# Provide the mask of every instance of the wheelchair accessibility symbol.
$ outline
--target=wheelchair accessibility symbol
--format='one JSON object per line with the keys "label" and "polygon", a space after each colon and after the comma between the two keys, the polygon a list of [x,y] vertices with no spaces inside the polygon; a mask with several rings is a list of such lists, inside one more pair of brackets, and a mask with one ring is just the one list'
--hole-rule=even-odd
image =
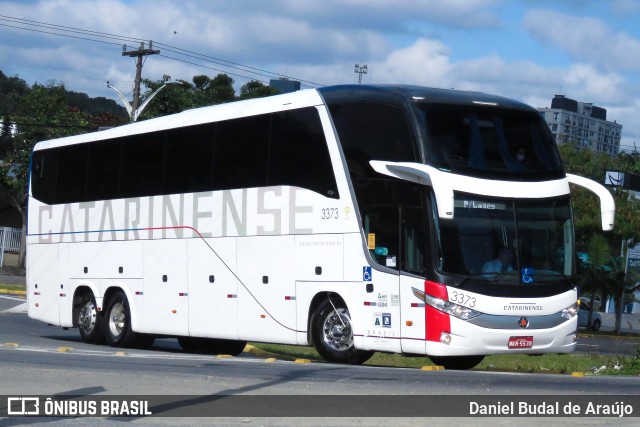
{"label": "wheelchair accessibility symbol", "polygon": [[534,283],[534,278],[533,276],[534,272],[533,268],[522,268],[521,271],[521,282],[524,284],[530,284]]}
{"label": "wheelchair accessibility symbol", "polygon": [[370,266],[364,266],[363,269],[363,281],[369,282],[372,281],[372,267]]}

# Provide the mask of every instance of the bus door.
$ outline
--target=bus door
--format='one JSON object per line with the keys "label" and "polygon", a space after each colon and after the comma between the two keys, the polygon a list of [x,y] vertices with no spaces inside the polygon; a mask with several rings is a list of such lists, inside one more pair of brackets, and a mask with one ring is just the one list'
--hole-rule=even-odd
{"label": "bus door", "polygon": [[427,219],[422,208],[403,206],[401,213],[401,229],[400,242],[401,246],[400,277],[400,299],[401,303],[400,324],[402,352],[410,354],[423,354],[425,350],[426,326],[426,318],[424,304],[413,293],[413,289],[424,290],[427,255],[424,250],[428,247],[426,237]]}
{"label": "bus door", "polygon": [[363,280],[371,285],[366,294],[363,313],[364,349],[394,352],[400,352],[400,308],[399,277],[400,241],[399,237],[400,227],[400,208],[396,206],[370,206],[362,210],[362,216],[365,235],[370,256],[373,260],[372,266],[364,266],[363,271]]}

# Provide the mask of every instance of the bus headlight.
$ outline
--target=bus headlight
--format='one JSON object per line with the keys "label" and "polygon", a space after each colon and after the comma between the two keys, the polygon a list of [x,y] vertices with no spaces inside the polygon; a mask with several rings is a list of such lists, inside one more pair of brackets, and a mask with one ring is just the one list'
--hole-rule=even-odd
{"label": "bus headlight", "polygon": [[415,288],[412,288],[414,295],[425,302],[428,305],[447,314],[464,320],[468,320],[476,317],[482,314],[482,313],[467,307],[450,302],[427,294]]}
{"label": "bus headlight", "polygon": [[574,303],[574,304],[570,306],[565,309],[560,313],[562,317],[568,320],[569,320],[576,316],[578,312],[578,304]]}

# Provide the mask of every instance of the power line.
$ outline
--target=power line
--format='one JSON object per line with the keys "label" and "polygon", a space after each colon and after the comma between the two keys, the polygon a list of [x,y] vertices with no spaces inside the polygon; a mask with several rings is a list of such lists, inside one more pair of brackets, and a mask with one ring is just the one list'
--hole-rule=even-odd
{"label": "power line", "polygon": [[[96,42],[117,45],[122,45],[113,41],[99,40],[102,38],[138,44],[144,40],[132,37],[54,24],[4,15],[0,15],[0,20],[20,25],[12,25],[0,22],[0,26],[8,27],[40,33]],[[228,68],[268,78],[292,78],[301,82],[304,86],[313,87],[324,86],[322,84],[277,73],[204,54],[155,41],[155,44],[175,54],[213,63]],[[162,55],[168,59],[233,75],[251,80],[257,80],[248,76],[211,67],[206,65],[188,61],[173,57]]]}
{"label": "power line", "polygon": [[82,37],[69,35],[46,31],[27,28],[16,26],[0,23],[0,26],[15,28],[45,34],[60,36],[77,39],[90,41],[102,43],[107,44],[120,45],[120,43],[110,42]]}
{"label": "power line", "polygon": [[[101,32],[60,25],[31,20],[3,15],[0,15],[0,20],[29,25],[62,31],[87,35],[98,36],[137,43],[142,41],[142,39]],[[52,33],[56,35],[60,33]]]}

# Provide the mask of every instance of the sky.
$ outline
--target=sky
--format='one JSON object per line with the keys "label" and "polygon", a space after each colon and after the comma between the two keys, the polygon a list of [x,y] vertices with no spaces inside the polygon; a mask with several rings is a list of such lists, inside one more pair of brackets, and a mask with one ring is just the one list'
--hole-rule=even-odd
{"label": "sky", "polygon": [[271,78],[286,77],[301,81],[304,88],[359,82],[353,64],[366,64],[368,72],[362,76],[362,83],[395,83],[479,91],[517,99],[537,108],[550,107],[551,99],[557,94],[606,108],[608,120],[623,124],[621,149],[640,148],[640,0],[221,0],[42,0],[0,1],[0,72],[33,84],[63,83],[68,90],[87,93],[91,97],[103,96],[119,101],[116,93],[105,85],[108,80],[131,100],[135,70],[135,59],[122,55],[122,44],[132,51],[151,40],[160,53],[146,58],[141,76],[158,81],[166,74],[173,80],[191,80],[195,75],[227,73],[234,79],[237,92],[242,84],[254,79],[268,84]]}

